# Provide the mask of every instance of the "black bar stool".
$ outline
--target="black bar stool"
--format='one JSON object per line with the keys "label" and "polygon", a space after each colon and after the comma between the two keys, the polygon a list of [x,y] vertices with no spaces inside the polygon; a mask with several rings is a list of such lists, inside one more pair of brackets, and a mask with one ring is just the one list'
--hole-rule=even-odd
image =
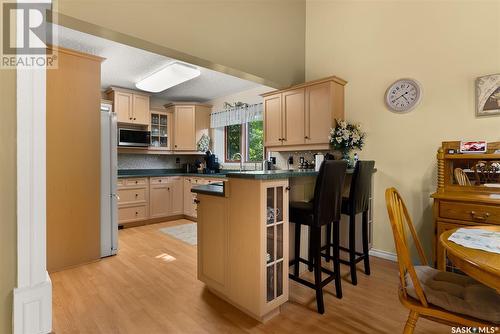
{"label": "black bar stool", "polygon": [[[316,180],[314,194],[314,200],[310,202],[290,202],[290,221],[295,223],[295,259],[289,262],[294,266],[293,273],[289,274],[290,279],[294,280],[311,288],[316,290],[317,309],[320,314],[324,314],[323,287],[333,280],[335,280],[336,293],[338,298],[342,297],[339,256],[339,226],[342,198],[342,193],[347,165],[346,161],[324,161],[320,168],[319,174]],[[321,264],[322,250],[321,243],[321,229],[323,225],[327,225],[333,223],[335,245],[333,248],[333,271],[323,268]],[[306,225],[310,227],[310,243],[309,248],[310,256],[308,261],[300,257],[300,245],[301,225]],[[299,277],[299,265],[301,262],[313,267],[314,271],[314,283],[308,281]],[[324,280],[321,279],[322,272],[327,273],[329,276]],[[329,254],[326,258],[330,258]]]}
{"label": "black bar stool", "polygon": [[[355,167],[350,187],[349,198],[342,198],[342,204],[341,213],[349,216],[349,243],[348,248],[340,247],[340,250],[345,251],[349,253],[349,261],[341,259],[339,261],[350,266],[351,280],[353,285],[357,285],[356,264],[362,260],[364,261],[364,269],[366,275],[370,275],[369,253],[368,244],[369,239],[368,232],[368,214],[371,182],[374,169],[375,161],[358,161]],[[362,244],[363,252],[356,252],[356,215],[362,212]]]}

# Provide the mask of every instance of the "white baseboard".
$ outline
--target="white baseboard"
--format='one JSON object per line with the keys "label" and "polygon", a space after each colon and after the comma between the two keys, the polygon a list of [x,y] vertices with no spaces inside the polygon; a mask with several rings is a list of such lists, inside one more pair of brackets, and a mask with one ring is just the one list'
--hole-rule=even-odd
{"label": "white baseboard", "polygon": [[381,250],[373,249],[373,248],[369,251],[369,255],[372,256],[377,257],[395,262],[397,262],[397,255],[393,253]]}
{"label": "white baseboard", "polygon": [[31,287],[19,288],[14,289],[13,320],[14,330],[14,334],[43,334],[50,333],[52,328],[52,295],[51,282],[48,273],[46,281]]}

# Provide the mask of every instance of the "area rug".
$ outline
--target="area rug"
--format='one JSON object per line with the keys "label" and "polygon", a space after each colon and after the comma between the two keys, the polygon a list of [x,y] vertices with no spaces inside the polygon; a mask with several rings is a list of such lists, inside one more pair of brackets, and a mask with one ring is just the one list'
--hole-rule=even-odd
{"label": "area rug", "polygon": [[182,241],[188,244],[193,245],[197,245],[197,224],[193,223],[188,224],[184,224],[170,227],[160,228],[159,231]]}

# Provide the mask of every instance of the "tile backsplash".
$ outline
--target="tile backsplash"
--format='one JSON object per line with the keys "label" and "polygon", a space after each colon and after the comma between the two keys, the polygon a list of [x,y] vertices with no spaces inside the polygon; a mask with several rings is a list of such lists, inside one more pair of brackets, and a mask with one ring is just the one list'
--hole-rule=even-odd
{"label": "tile backsplash", "polygon": [[[303,151],[281,152],[271,152],[271,156],[276,158],[276,169],[285,170],[289,168],[292,169],[299,169],[299,161],[300,157],[304,157],[307,161],[311,162],[314,161],[314,155],[318,153],[325,154],[329,152],[335,155],[336,153],[332,152],[328,150],[323,150],[319,151]],[[289,156],[293,156],[293,165],[288,166],[287,162]]]}
{"label": "tile backsplash", "polygon": [[[193,163],[197,158],[200,159],[201,157],[190,156],[182,155],[153,155],[131,154],[118,154],[118,169],[122,170],[123,169],[175,169],[182,168],[182,164],[187,163]],[[176,164],[176,158],[179,158],[180,162]]]}

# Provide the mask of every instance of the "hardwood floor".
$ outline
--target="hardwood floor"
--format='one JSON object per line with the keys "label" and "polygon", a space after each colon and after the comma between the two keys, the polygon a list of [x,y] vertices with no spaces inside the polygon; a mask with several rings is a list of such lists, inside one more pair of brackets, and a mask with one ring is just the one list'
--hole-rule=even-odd
{"label": "hardwood floor", "polygon": [[[397,297],[398,273],[395,263],[372,257],[372,275],[368,277],[359,272],[356,288],[348,282],[349,272],[347,267],[343,266],[343,299],[339,300],[334,295],[334,284],[329,284],[325,290],[325,315],[320,315],[315,311],[315,291],[290,281],[290,301],[284,305],[280,315],[264,324],[259,323],[213,295],[205,289],[203,284],[196,279],[196,248],[160,232],[160,228],[189,222],[184,220],[120,230],[119,255],[79,267],[51,274],[53,285],[53,330],[56,334],[67,333],[135,333],[141,334],[170,333],[374,333],[401,333],[408,314],[407,310],[400,305]],[[450,333],[450,327],[419,318],[415,333]]]}

